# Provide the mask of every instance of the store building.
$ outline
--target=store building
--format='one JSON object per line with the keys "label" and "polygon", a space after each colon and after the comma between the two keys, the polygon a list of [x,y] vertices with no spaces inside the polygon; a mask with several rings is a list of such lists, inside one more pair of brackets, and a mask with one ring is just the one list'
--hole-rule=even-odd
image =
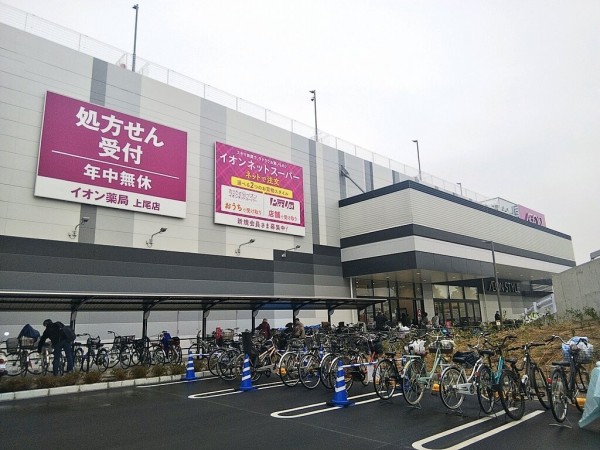
{"label": "store building", "polygon": [[217,90],[175,87],[150,77],[152,66],[140,64],[140,74],[125,69],[118,58],[103,60],[4,23],[0,25],[2,85],[0,122],[0,305],[3,327],[42,320],[51,310],[67,312],[88,330],[102,334],[106,323],[121,324],[123,335],[144,316],[144,331],[151,334],[176,324],[178,334],[193,334],[202,327],[209,333],[215,325],[248,328],[257,314],[270,318],[281,327],[295,313],[308,325],[328,320],[352,322],[371,319],[377,303],[382,305],[390,320],[397,320],[403,312],[414,321],[423,310],[458,324],[492,319],[498,302],[509,316],[517,314],[528,297],[542,295],[551,289],[551,276],[575,265],[571,237],[421,181],[397,169],[401,165],[367,152],[349,153],[314,140],[299,123],[252,113],[252,106],[210,99]]}

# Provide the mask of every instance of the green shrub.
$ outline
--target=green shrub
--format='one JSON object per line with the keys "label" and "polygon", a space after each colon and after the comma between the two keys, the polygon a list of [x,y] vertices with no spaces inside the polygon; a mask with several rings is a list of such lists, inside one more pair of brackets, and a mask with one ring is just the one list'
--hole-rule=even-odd
{"label": "green shrub", "polygon": [[590,317],[590,319],[597,321],[600,320],[600,317],[598,313],[593,307],[587,306],[583,308],[583,314]]}
{"label": "green shrub", "polygon": [[102,378],[102,372],[92,371],[88,372],[83,375],[83,382],[86,384],[92,384],[100,382]]}
{"label": "green shrub", "polygon": [[13,392],[27,390],[34,388],[33,378],[27,377],[6,377],[0,384],[0,392]]}
{"label": "green shrub", "polygon": [[138,365],[130,369],[130,374],[132,378],[143,378],[147,377],[148,371],[148,367],[140,365]]}
{"label": "green shrub", "polygon": [[35,384],[37,388],[51,388],[59,386],[59,376],[47,375],[46,376],[42,376],[35,379]]}
{"label": "green shrub", "polygon": [[207,361],[207,359],[194,359],[194,368],[195,372],[201,372],[207,370],[208,370]]}
{"label": "green shrub", "polygon": [[129,375],[128,371],[122,368],[116,367],[111,370],[111,375],[118,381],[126,380],[129,376]]}
{"label": "green shrub", "polygon": [[166,375],[167,371],[167,367],[166,366],[161,364],[156,364],[158,365],[154,365],[151,369],[150,372],[152,376],[157,377]]}
{"label": "green shrub", "polygon": [[187,369],[186,366],[182,365],[175,365],[170,368],[170,374],[173,375],[181,375],[185,374]]}

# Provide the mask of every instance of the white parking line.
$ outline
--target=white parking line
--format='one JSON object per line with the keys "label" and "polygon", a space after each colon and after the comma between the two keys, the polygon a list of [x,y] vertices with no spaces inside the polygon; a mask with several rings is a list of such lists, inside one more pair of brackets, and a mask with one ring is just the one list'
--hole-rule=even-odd
{"label": "white parking line", "polygon": [[[271,413],[271,417],[282,419],[289,419],[303,417],[311,415],[329,412],[337,410],[343,407],[332,406],[328,406],[326,401],[309,405],[305,405],[298,407]],[[378,396],[376,398],[355,402],[353,406],[374,402],[380,400]],[[302,413],[290,415],[285,415],[288,413],[316,408],[320,408],[319,407],[323,409],[319,409]],[[350,400],[374,395],[376,393],[369,393],[347,398]]]}
{"label": "white parking line", "polygon": [[[210,398],[238,394],[244,392],[236,388],[230,388],[222,390],[205,392],[206,393],[193,394],[188,396],[189,399]],[[273,388],[284,387],[285,385],[280,382],[275,382],[271,383],[267,383],[256,386],[256,390],[268,389]]]}
{"label": "white parking line", "polygon": [[[507,423],[499,427],[484,433],[482,433],[467,440],[446,448],[436,448],[436,450],[456,450],[461,449],[476,442],[480,441],[526,421],[544,412],[545,411],[537,410],[526,415],[520,420]],[[478,425],[493,418],[505,413],[502,411],[491,416],[485,417],[458,427],[442,432],[418,441],[412,444],[413,448],[417,450],[431,450],[424,446],[426,444],[437,440],[444,437],[458,432],[470,427]]]}

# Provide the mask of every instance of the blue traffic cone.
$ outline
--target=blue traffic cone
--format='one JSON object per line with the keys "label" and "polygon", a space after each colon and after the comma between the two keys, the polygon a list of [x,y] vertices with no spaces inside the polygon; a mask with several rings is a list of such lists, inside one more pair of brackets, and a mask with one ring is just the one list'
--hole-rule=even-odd
{"label": "blue traffic cone", "polygon": [[192,381],[196,379],[195,371],[194,367],[193,354],[191,349],[190,349],[188,354],[188,358],[186,370],[185,380],[188,381]]}
{"label": "blue traffic cone", "polygon": [[332,406],[336,406],[345,407],[353,405],[355,403],[348,400],[346,390],[343,363],[341,359],[338,360],[338,365],[336,381],[335,390],[333,399],[329,402],[327,402],[327,405]]}
{"label": "blue traffic cone", "polygon": [[257,388],[252,386],[250,363],[248,354],[245,354],[244,361],[242,376],[242,380],[240,388],[241,391],[249,391]]}

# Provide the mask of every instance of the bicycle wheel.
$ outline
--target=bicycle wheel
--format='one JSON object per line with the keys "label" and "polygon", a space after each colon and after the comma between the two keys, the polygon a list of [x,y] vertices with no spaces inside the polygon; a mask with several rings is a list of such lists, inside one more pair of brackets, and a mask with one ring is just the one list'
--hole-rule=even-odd
{"label": "bicycle wheel", "polygon": [[198,359],[203,358],[199,354],[203,353],[201,349],[196,342],[188,348],[186,353],[188,356],[190,352],[194,355],[193,358]]}
{"label": "bicycle wheel", "polygon": [[42,375],[47,375],[52,369],[52,355],[47,349],[43,349],[42,354]]}
{"label": "bicycle wheel", "polygon": [[133,357],[131,351],[129,347],[125,347],[120,350],[119,355],[119,363],[120,367],[124,369],[128,369],[132,364]]}
{"label": "bicycle wheel", "polygon": [[219,376],[217,363],[219,358],[224,351],[224,349],[219,348],[214,350],[209,354],[208,361],[208,368],[211,373],[215,376]]}
{"label": "bicycle wheel", "polygon": [[464,372],[456,367],[447,367],[442,373],[439,384],[440,393],[440,397],[444,405],[449,409],[453,410],[459,408],[464,399],[464,394],[459,393],[458,385],[466,383]]}
{"label": "bicycle wheel", "polygon": [[162,347],[161,346],[157,346],[151,351],[152,357],[152,364],[158,365],[162,365],[166,364],[167,361],[166,356]]}
{"label": "bicycle wheel", "polygon": [[578,366],[576,370],[575,379],[575,385],[576,389],[573,395],[573,401],[575,405],[580,412],[583,412],[588,388],[590,379],[589,374],[586,369],[582,366]]}
{"label": "bicycle wheel", "polygon": [[491,367],[484,365],[480,368],[477,380],[477,397],[481,409],[484,413],[489,414],[493,411],[493,409],[496,397],[493,387],[493,377]]}
{"label": "bicycle wheel", "polygon": [[109,358],[108,351],[102,348],[97,350],[97,353],[95,358],[95,362],[100,372],[104,372],[108,369],[109,365]]}
{"label": "bicycle wheel", "polygon": [[222,354],[219,358],[217,364],[217,370],[220,377],[224,380],[228,381],[232,381],[240,375],[243,364],[243,355],[238,351],[234,349],[229,349]]}
{"label": "bicycle wheel", "polygon": [[297,353],[289,352],[284,355],[280,361],[280,365],[279,374],[282,381],[286,386],[291,387],[295,386],[299,381],[298,370],[299,356]]}
{"label": "bicycle wheel", "polygon": [[306,354],[301,360],[299,364],[299,378],[302,385],[308,389],[313,389],[319,384],[321,380],[320,367],[320,363],[319,359],[316,355],[312,354]]}
{"label": "bicycle wheel", "polygon": [[321,361],[320,366],[321,381],[323,386],[327,389],[333,389],[334,385],[331,384],[330,371],[331,367],[331,363],[334,359],[335,355],[331,353],[327,353]]}
{"label": "bicycle wheel", "polygon": [[[351,362],[350,357],[346,355],[342,355],[334,358],[331,364],[329,371],[329,376],[331,385],[335,389],[336,385],[338,381],[339,369],[339,361],[341,361],[343,366],[350,366]],[[350,367],[342,367],[343,379],[345,386],[346,391],[349,391],[353,384],[354,378],[354,368]]]}
{"label": "bicycle wheel", "polygon": [[117,347],[113,346],[109,351],[109,367],[112,368],[119,364],[120,358],[120,349]]}
{"label": "bicycle wheel", "polygon": [[27,357],[28,360],[27,369],[28,372],[34,375],[38,375],[42,373],[42,358],[41,354],[36,351],[30,351]]}
{"label": "bicycle wheel", "polygon": [[532,383],[534,391],[540,403],[545,410],[550,409],[550,404],[548,396],[548,385],[547,380],[542,371],[537,365],[532,368],[533,376]]}
{"label": "bicycle wheel", "polygon": [[566,419],[568,404],[568,398],[566,389],[567,383],[564,373],[559,369],[554,369],[551,376],[549,387],[549,397],[552,414],[558,422],[562,422]]}
{"label": "bicycle wheel", "polygon": [[89,359],[85,358],[84,349],[80,347],[75,350],[73,357],[74,365],[74,369],[85,372],[89,371]]}
{"label": "bicycle wheel", "polygon": [[416,405],[421,399],[424,393],[425,386],[421,380],[419,379],[425,375],[425,368],[422,361],[420,358],[414,359],[408,362],[404,369],[404,374],[401,383],[402,390],[404,399],[411,405]]}
{"label": "bicycle wheel", "polygon": [[500,379],[500,397],[502,405],[508,417],[514,420],[520,420],[523,416],[525,408],[525,396],[521,388],[521,384],[520,380],[515,373],[510,370],[504,370]]}
{"label": "bicycle wheel", "polygon": [[391,359],[381,359],[375,367],[373,374],[373,382],[375,391],[378,397],[384,400],[386,400],[392,397],[397,386],[398,380],[400,379],[394,363]]}
{"label": "bicycle wheel", "polygon": [[18,354],[8,354],[5,361],[7,374],[9,376],[16,376],[21,374],[21,366],[20,362],[21,360]]}
{"label": "bicycle wheel", "polygon": [[359,365],[354,370],[354,375],[357,380],[360,381],[363,386],[367,386],[369,384],[368,367],[369,358],[365,353],[360,353],[354,358],[353,363]]}

